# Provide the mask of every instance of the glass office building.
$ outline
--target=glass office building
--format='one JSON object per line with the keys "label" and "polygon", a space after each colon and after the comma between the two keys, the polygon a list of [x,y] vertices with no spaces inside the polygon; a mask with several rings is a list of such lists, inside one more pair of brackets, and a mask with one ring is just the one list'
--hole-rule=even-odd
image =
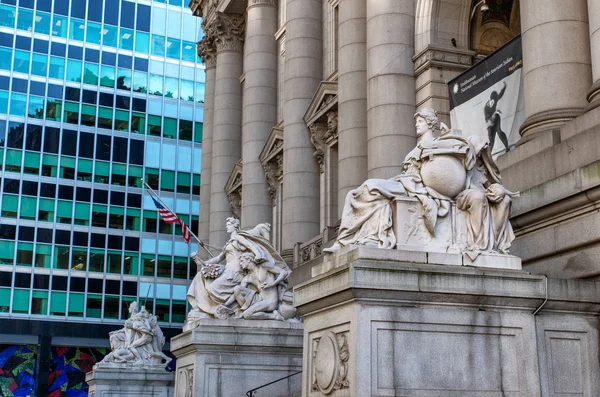
{"label": "glass office building", "polygon": [[[183,242],[181,228],[163,223],[142,183],[143,177],[193,230],[197,230],[199,198],[204,87],[204,71],[196,52],[196,43],[201,37],[200,21],[186,8],[183,0],[0,0],[0,163],[2,179],[0,189],[0,323],[7,325],[0,332],[0,344],[21,333],[26,344],[51,327],[53,339],[65,343],[79,324],[86,326],[86,338],[108,340],[107,330],[121,327],[131,301],[138,300],[159,317],[166,335],[178,333],[185,318],[187,286],[195,271],[188,258],[192,247]],[[23,329],[33,329],[23,336]]]}

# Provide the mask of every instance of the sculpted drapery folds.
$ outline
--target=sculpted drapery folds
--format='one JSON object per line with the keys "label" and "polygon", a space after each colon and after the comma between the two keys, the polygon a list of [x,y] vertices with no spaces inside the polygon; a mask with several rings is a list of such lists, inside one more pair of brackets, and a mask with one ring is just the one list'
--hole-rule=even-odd
{"label": "sculpted drapery folds", "polygon": [[463,251],[474,260],[481,252],[507,253],[514,236],[508,219],[512,194],[502,186],[498,169],[492,159],[488,141],[478,137],[464,137],[442,126],[442,136],[435,138],[433,132],[438,123],[437,114],[433,109],[426,108],[415,114],[418,145],[405,157],[402,174],[388,180],[378,179],[368,180],[348,194],[345,201],[339,235],[334,245],[323,251],[333,252],[342,247],[353,244],[376,246],[380,248],[395,248],[397,243],[392,224],[392,201],[399,197],[414,197],[421,203],[421,218],[428,232],[434,236],[437,217],[446,217],[453,202],[464,214],[466,222],[466,237],[459,244]]}
{"label": "sculpted drapery folds", "polygon": [[216,50],[217,52],[226,51],[230,51],[239,52],[243,51],[245,20],[243,15],[233,14],[218,13],[211,25],[214,29]]}
{"label": "sculpted drapery folds", "polygon": [[296,316],[296,310],[291,306],[292,300],[291,291],[288,290],[287,281],[291,271],[279,254],[269,242],[270,224],[263,223],[250,230],[245,231],[239,230],[239,219],[228,218],[226,227],[230,238],[219,255],[206,261],[201,261],[195,253],[193,258],[200,267],[187,293],[187,298],[192,308],[188,315],[188,323],[203,318],[235,318],[289,320]]}

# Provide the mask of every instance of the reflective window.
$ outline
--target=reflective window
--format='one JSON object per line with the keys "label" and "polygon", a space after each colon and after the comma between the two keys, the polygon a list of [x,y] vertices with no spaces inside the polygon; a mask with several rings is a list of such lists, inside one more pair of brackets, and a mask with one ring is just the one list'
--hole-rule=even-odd
{"label": "reflective window", "polygon": [[62,101],[60,100],[52,99],[48,98],[46,105],[46,119],[49,120],[57,121],[61,121],[62,115]]}
{"label": "reflective window", "polygon": [[[113,109],[100,107],[98,111],[98,128],[112,129],[113,113]],[[108,145],[110,148],[110,137],[108,137]],[[97,154],[98,156],[98,152],[97,150]],[[107,160],[109,159],[108,157]]]}
{"label": "reflective window", "polygon": [[160,75],[156,75],[152,74],[150,75],[149,86],[149,90],[148,90],[150,94],[157,95],[161,96],[163,92],[162,81],[162,76]]}
{"label": "reflective window", "polygon": [[49,77],[53,78],[62,79],[64,78],[65,68],[65,59],[60,57],[56,57],[52,56],[50,58],[49,73]]}
{"label": "reflective window", "polygon": [[160,143],[156,142],[152,142],[148,141],[146,144],[146,166],[151,167],[158,168],[160,160]]}
{"label": "reflective window", "polygon": [[81,61],[73,60],[69,59],[67,62],[67,73],[66,78],[68,81],[77,82],[81,82],[82,76],[82,63]]}
{"label": "reflective window", "polygon": [[119,0],[104,0],[105,5],[104,12],[104,24],[118,25],[118,13],[114,11],[119,8]]}
{"label": "reflective window", "polygon": [[81,124],[84,125],[94,127],[96,123],[96,107],[91,105],[82,105],[81,112]]}
{"label": "reflective window", "polygon": [[148,126],[147,133],[150,135],[157,136],[161,136],[162,127],[161,124],[161,120],[160,116],[156,116],[150,115],[148,117]]}
{"label": "reflective window", "polygon": [[176,148],[175,144],[166,143],[162,145],[162,166],[163,170],[176,170],[176,161],[177,157]]}
{"label": "reflective window", "polygon": [[43,119],[44,113],[44,97],[30,96],[29,95],[28,115],[30,118]]}
{"label": "reflective window", "polygon": [[143,72],[135,71],[134,70],[133,77],[133,90],[136,92],[142,93],[146,93],[147,91],[147,84],[148,74]]}
{"label": "reflective window", "polygon": [[168,25],[167,36],[177,39],[181,39],[181,12],[169,9],[168,16]]}
{"label": "reflective window", "polygon": [[0,47],[0,69],[5,70],[11,70],[11,61],[13,57],[12,49]]}
{"label": "reflective window", "polygon": [[84,70],[83,83],[87,84],[98,85],[99,66],[100,65],[86,62],[84,66]]}
{"label": "reflective window", "polygon": [[105,23],[104,28],[102,32],[103,36],[103,46],[117,47],[118,30],[117,27],[112,26]]}
{"label": "reflective window", "polygon": [[150,32],[150,7],[142,4],[138,4],[137,8],[136,23],[136,30],[140,30],[146,32]]}
{"label": "reflective window", "polygon": [[178,136],[180,140],[191,141],[192,141],[193,133],[193,125],[192,121],[182,120],[180,120],[179,125],[179,132]]}
{"label": "reflective window", "polygon": [[77,124],[78,124],[79,120],[79,103],[67,102],[65,102],[64,107],[64,116],[63,121],[68,123]]}
{"label": "reflective window", "polygon": [[127,1],[121,1],[121,21],[120,25],[129,28],[133,29],[134,27],[135,8],[135,4],[131,2]]}
{"label": "reflective window", "polygon": [[117,87],[118,89],[129,90],[131,89],[131,77],[132,73],[130,70],[120,69],[119,67],[117,77]]}
{"label": "reflective window", "polygon": [[175,98],[175,99],[179,98],[179,91],[178,86],[179,80],[175,78],[166,77],[165,80],[165,97],[170,98]]}
{"label": "reflective window", "polygon": [[116,110],[115,113],[114,129],[118,131],[129,131],[129,112],[121,110]]}
{"label": "reflective window", "polygon": [[167,38],[166,50],[166,54],[168,58],[176,59],[180,59],[181,41],[177,39]]}
{"label": "reflective window", "polygon": [[100,71],[100,85],[106,87],[114,88],[115,84],[115,81],[116,69],[113,67],[102,65]]}
{"label": "reflective window", "polygon": [[[8,92],[4,91],[0,91],[0,113],[6,114],[8,111]],[[4,121],[0,121],[0,147],[3,146],[4,140],[4,135],[5,131],[4,130],[5,126]],[[2,155],[0,151],[0,159]]]}
{"label": "reflective window", "polygon": [[31,72],[32,74],[44,77],[46,76],[48,65],[48,58],[46,55],[38,54],[32,54],[32,59]]}
{"label": "reflective window", "polygon": [[149,47],[150,35],[147,33],[136,31],[135,37],[136,35],[135,51],[147,54],[149,53]]}
{"label": "reflective window", "polygon": [[183,49],[181,59],[185,61],[188,61],[193,62],[196,60],[197,56],[195,46],[193,42],[183,41]]}
{"label": "reflective window", "polygon": [[188,173],[191,172],[192,154],[191,148],[182,146],[178,150],[177,163],[177,167],[178,171],[183,171]]}
{"label": "reflective window", "polygon": [[183,12],[183,21],[182,26],[184,26],[182,39],[187,41],[194,42],[198,39],[196,39],[195,25],[196,27],[197,18],[190,13]]}
{"label": "reflective window", "polygon": [[100,24],[99,23],[89,22],[88,20],[87,25],[87,32],[86,41],[87,43],[100,44],[101,36],[101,31],[102,29]]}
{"label": "reflective window", "polygon": [[37,11],[36,13],[35,22],[36,20],[35,27],[35,32],[38,33],[46,34],[50,34],[51,18],[50,14],[49,13],[41,12]]}
{"label": "reflective window", "polygon": [[53,1],[54,5],[54,13],[57,13],[61,15],[67,16],[69,12],[69,0],[55,0]]}
{"label": "reflective window", "polygon": [[54,36],[66,38],[67,36],[68,18],[58,15],[56,13],[53,15],[52,28],[52,35]]}
{"label": "reflective window", "polygon": [[13,70],[16,72],[29,73],[30,53],[24,51],[16,50],[14,53],[14,63]]}
{"label": "reflective window", "polygon": [[181,80],[181,91],[180,95],[182,100],[190,101],[193,102],[194,100],[194,83],[193,81],[185,80]]}
{"label": "reflective window", "polygon": [[17,29],[33,32],[33,11],[27,9],[21,8],[20,8],[18,13],[17,20]]}
{"label": "reflective window", "polygon": [[166,118],[165,116],[163,123],[163,136],[167,138],[172,138],[172,139],[176,138],[177,134],[177,121],[176,119]]}
{"label": "reflective window", "polygon": [[131,126],[131,131],[135,133],[144,134],[145,134],[146,128],[146,118],[145,114],[141,113],[134,113],[136,112],[132,113]]}
{"label": "reflective window", "polygon": [[129,50],[133,50],[133,30],[122,28],[120,29],[119,42],[119,48]]}
{"label": "reflective window", "polygon": [[153,34],[152,36],[151,47],[151,51],[152,55],[156,55],[159,56],[164,57],[165,53],[165,37],[163,36],[158,36]]}
{"label": "reflective window", "polygon": [[70,23],[69,38],[71,39],[83,41],[84,40],[85,26],[85,21],[76,19],[71,19]]}
{"label": "reflective window", "polygon": [[0,4],[0,15],[4,15],[3,16],[0,20],[0,26],[4,26],[6,27],[13,28],[15,23],[15,7],[3,4]]}
{"label": "reflective window", "polygon": [[167,19],[166,14],[166,9],[157,7],[154,7],[152,14],[151,34],[156,35],[160,35],[164,36],[166,32],[165,28],[166,28],[165,24]]}
{"label": "reflective window", "polygon": [[[101,22],[102,20],[102,9],[103,1],[98,1],[90,0],[88,6],[88,20],[96,21],[97,22]],[[116,9],[113,10],[116,11]]]}
{"label": "reflective window", "polygon": [[[10,114],[16,116],[25,117],[26,109],[26,102],[27,96],[23,94],[14,93],[11,93],[10,108]],[[9,130],[9,134],[12,132]]]}

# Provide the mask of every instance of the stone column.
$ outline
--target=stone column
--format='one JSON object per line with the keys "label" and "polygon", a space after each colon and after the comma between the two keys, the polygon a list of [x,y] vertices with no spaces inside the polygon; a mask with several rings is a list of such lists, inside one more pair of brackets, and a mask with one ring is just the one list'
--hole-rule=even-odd
{"label": "stone column", "polygon": [[414,67],[412,59],[414,52],[414,38],[415,10],[414,1],[406,0],[367,0],[367,109],[368,131],[368,178],[389,178],[399,173],[405,156],[416,144],[413,116],[415,112],[415,88]]}
{"label": "stone column", "polygon": [[246,36],[244,47],[244,63],[242,149],[243,169],[241,221],[243,228],[253,227],[259,223],[266,222],[272,223],[272,201],[269,195],[262,165],[259,159],[260,153],[272,128],[277,122],[277,43],[275,37],[277,29],[277,0],[250,0],[247,7]]}
{"label": "stone column", "polygon": [[[203,38],[198,44],[198,54],[203,60],[206,66],[204,110],[201,175],[200,198],[199,227],[198,236],[201,241],[208,243],[209,239],[210,200],[211,192],[212,147],[214,98],[215,90],[216,60],[214,41],[214,33],[204,26],[203,27],[205,34]],[[199,253],[205,250],[198,250]]]}
{"label": "stone column", "polygon": [[591,54],[592,70],[593,84],[591,89],[589,90],[587,99],[590,103],[590,107],[593,108],[600,106],[600,2],[596,0],[587,0],[588,8],[589,24],[590,40]]}
{"label": "stone column", "polygon": [[310,134],[303,117],[322,78],[322,0],[286,0],[286,35],[284,121],[283,200],[283,252],[286,257],[297,242],[307,241],[319,233],[319,171],[317,162],[312,155],[314,150],[310,140]]}
{"label": "stone column", "polygon": [[[587,5],[586,0],[572,0],[567,3],[559,1],[529,0],[520,2],[521,12],[523,56],[523,72],[526,120],[521,127],[521,134],[524,142],[545,130],[550,130],[579,115],[587,105],[586,97],[592,83]],[[553,43],[550,45],[540,45],[540,43]]]}
{"label": "stone column", "polygon": [[213,129],[211,182],[210,215],[210,235],[209,244],[222,247],[229,238],[225,230],[226,218],[233,215],[231,211],[226,193],[224,189],[232,169],[241,156],[242,93],[240,79],[242,74],[244,25],[244,19],[243,15],[218,13],[213,23],[216,34],[215,40],[217,64],[215,80],[214,114]]}
{"label": "stone column", "polygon": [[367,78],[366,43],[367,39],[366,22],[366,5],[365,0],[341,0],[339,13],[338,88],[338,218],[340,218],[347,192],[360,185],[367,178]]}

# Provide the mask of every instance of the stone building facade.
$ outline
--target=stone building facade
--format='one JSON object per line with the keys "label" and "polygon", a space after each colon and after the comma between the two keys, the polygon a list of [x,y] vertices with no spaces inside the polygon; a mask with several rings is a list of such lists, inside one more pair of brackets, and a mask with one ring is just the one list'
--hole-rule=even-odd
{"label": "stone building facade", "polygon": [[517,236],[512,253],[522,258],[525,270],[561,278],[600,279],[600,215],[600,2],[593,0],[529,0],[487,0],[488,11],[481,11],[481,2],[470,0],[192,0],[188,6],[203,20],[204,38],[198,44],[198,52],[206,64],[206,80],[199,238],[219,247],[226,243],[225,219],[235,213],[246,228],[265,221],[273,224],[272,242],[294,266],[297,281],[308,279],[310,263],[335,236],[345,194],[368,178],[389,178],[399,173],[403,158],[416,143],[413,115],[416,109],[427,106],[439,110],[442,121],[449,121],[447,82],[517,34],[522,33],[526,122],[520,127],[521,139],[516,147],[498,159],[506,188],[521,191],[521,197],[515,200],[511,219]]}

